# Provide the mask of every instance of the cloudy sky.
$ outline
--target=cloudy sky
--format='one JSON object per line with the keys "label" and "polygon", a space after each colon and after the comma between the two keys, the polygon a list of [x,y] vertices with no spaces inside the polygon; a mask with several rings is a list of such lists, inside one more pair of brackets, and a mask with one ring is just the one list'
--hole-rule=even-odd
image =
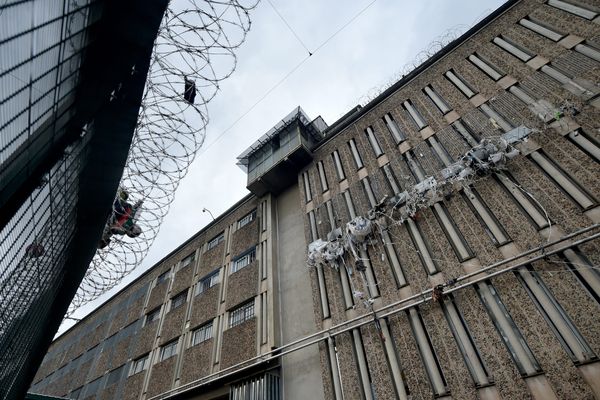
{"label": "cloudy sky", "polygon": [[[305,0],[301,1],[279,0],[262,0],[252,14],[252,28],[245,43],[238,51],[238,64],[234,75],[221,84],[221,90],[209,105],[209,121],[205,144],[180,185],[171,208],[145,261],[117,287],[74,316],[80,318],[114,294],[211,221],[211,217],[201,211],[204,206],[217,216],[247,194],[245,173],[236,165],[236,157],[299,104],[312,119],[321,115],[329,125],[357,104],[364,103],[365,97],[388,82],[434,40],[450,29],[467,29],[502,4],[502,0],[429,0],[425,1],[393,0]],[[315,54],[307,59],[308,52],[276,13],[274,6],[294,30],[306,47]],[[281,85],[272,88],[290,73]],[[268,92],[267,96],[253,107]]]}

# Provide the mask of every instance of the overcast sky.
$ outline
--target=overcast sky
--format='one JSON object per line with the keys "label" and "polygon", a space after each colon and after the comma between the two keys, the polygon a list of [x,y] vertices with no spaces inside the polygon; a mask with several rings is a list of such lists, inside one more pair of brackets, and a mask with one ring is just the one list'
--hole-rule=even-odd
{"label": "overcast sky", "polygon": [[[232,124],[308,56],[307,51],[276,13],[268,0],[262,0],[252,14],[252,28],[245,43],[238,51],[238,66],[232,77],[221,83],[221,90],[209,105],[209,121],[205,144],[180,185],[171,208],[145,261],[118,286],[74,316],[80,318],[149,268],[211,221],[211,217],[201,211],[204,206],[217,216],[247,194],[245,173],[236,166],[236,157],[299,104],[312,119],[320,115],[330,124],[364,99],[374,88],[381,87],[414,59],[415,55],[448,29],[459,27],[464,31],[502,4],[501,0],[345,0],[308,0],[298,1],[270,0],[303,42],[314,54],[234,126]],[[327,39],[346,24],[340,32],[316,51]],[[225,130],[229,130],[218,141],[214,142]],[[369,4],[368,8],[356,17]]]}

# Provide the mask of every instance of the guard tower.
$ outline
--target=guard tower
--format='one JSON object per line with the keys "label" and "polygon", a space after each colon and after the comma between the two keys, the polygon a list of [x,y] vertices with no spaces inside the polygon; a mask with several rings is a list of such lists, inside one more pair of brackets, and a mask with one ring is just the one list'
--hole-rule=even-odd
{"label": "guard tower", "polygon": [[282,120],[242,153],[238,158],[238,165],[248,173],[248,179],[247,188],[254,194],[259,197],[267,193],[277,194],[296,181],[295,177],[300,170],[312,160],[312,149],[323,137],[323,132],[329,127],[320,116],[311,121],[301,107],[297,107]]}

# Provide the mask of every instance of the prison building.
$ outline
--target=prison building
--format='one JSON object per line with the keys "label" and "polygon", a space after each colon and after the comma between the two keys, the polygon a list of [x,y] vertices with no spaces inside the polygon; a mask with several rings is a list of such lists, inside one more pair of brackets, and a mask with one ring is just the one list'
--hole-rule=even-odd
{"label": "prison building", "polygon": [[238,158],[248,177],[248,195],[53,342],[30,391],[79,399],[452,399],[600,399],[600,343],[599,206],[600,9],[597,1],[525,0],[508,2],[367,104],[355,108],[329,126],[319,117],[312,119],[297,107]]}

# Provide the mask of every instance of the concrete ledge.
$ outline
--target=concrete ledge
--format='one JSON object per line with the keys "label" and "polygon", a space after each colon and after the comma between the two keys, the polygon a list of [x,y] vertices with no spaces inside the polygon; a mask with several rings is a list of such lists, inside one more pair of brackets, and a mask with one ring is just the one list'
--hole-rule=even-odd
{"label": "concrete ledge", "polygon": [[478,107],[479,106],[487,101],[487,99],[480,94],[477,94],[471,98],[470,101],[472,103],[474,107]]}
{"label": "concrete ledge", "polygon": [[368,176],[368,171],[363,167],[357,171],[359,179],[363,179]]}
{"label": "concrete ledge", "polygon": [[343,191],[347,190],[349,188],[349,184],[347,179],[343,179],[339,184],[340,190]]}
{"label": "concrete ledge", "polygon": [[419,131],[419,132],[421,136],[424,140],[428,138],[433,135],[434,135],[435,132],[433,130],[430,126],[427,126]]}
{"label": "concrete ledge", "polygon": [[505,76],[496,82],[501,88],[506,90],[507,89],[511,86],[518,82],[517,81],[515,78],[509,75],[507,75]]}
{"label": "concrete ledge", "polygon": [[563,117],[558,120],[556,120],[550,124],[551,128],[561,135],[564,136],[577,129],[581,127],[576,121],[569,117]]}
{"label": "concrete ledge", "polygon": [[600,16],[597,16],[592,22],[597,23],[595,24],[600,24]]}
{"label": "concrete ledge", "polygon": [[588,104],[589,104],[594,107],[600,109],[600,96],[597,97],[589,101]]}
{"label": "concrete ledge", "polygon": [[306,207],[307,212],[309,212],[313,210],[314,210],[315,206],[314,207],[314,203],[311,199],[311,201],[307,202]]}
{"label": "concrete ledge", "polygon": [[594,206],[596,207],[586,210],[583,214],[593,222],[596,224],[600,223],[600,206]]}
{"label": "concrete ledge", "polygon": [[531,139],[527,139],[529,140],[526,142],[522,142],[518,145],[517,146],[518,150],[520,151],[522,155],[528,155],[540,149],[541,147],[538,143]]}
{"label": "concrete ledge", "polygon": [[389,162],[388,158],[386,154],[382,154],[381,156],[377,158],[377,162],[379,167],[381,167]]}
{"label": "concrete ledge", "polygon": [[331,196],[331,191],[329,190],[323,193],[323,202],[325,202],[329,200],[330,200]]}
{"label": "concrete ledge", "polygon": [[536,70],[540,69],[543,66],[549,63],[549,60],[543,57],[539,56],[535,56],[533,59],[529,60],[526,64],[527,65],[533,69]]}
{"label": "concrete ledge", "polygon": [[576,45],[584,41],[585,40],[581,37],[574,35],[570,34],[559,41],[558,40],[558,44],[568,49],[572,48]]}
{"label": "concrete ledge", "polygon": [[407,142],[409,141],[404,141],[398,145],[398,148],[402,154],[406,152],[411,149],[411,147],[410,143]]}
{"label": "concrete ledge", "polygon": [[448,124],[450,124],[459,119],[460,117],[458,113],[454,110],[452,110],[444,116],[445,119]]}

